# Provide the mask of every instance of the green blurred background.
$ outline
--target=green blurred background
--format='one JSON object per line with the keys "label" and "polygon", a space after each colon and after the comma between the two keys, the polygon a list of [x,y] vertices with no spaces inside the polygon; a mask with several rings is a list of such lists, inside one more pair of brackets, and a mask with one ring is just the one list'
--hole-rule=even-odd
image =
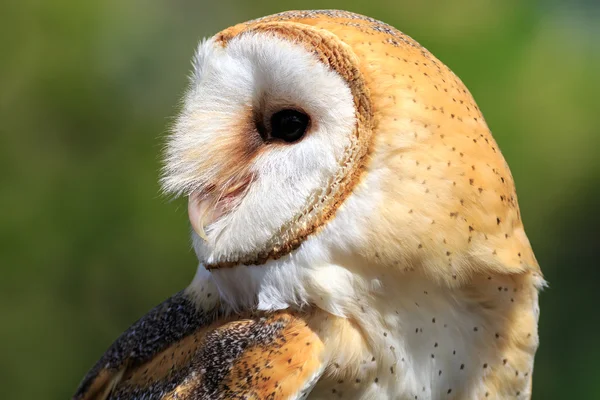
{"label": "green blurred background", "polygon": [[515,175],[525,227],[551,287],[541,296],[540,346],[534,377],[534,399],[600,399],[600,270],[599,266],[600,101],[600,2],[592,1],[457,0],[453,1],[254,1],[151,1],[3,0],[0,5],[0,383],[3,399],[68,399],[84,374],[113,340],[139,316],[190,281],[197,265],[189,243],[185,202],[162,198],[157,181],[163,138],[186,84],[192,54],[199,39],[240,21],[289,9],[344,8],[386,21],[417,39],[461,77],[475,96]]}

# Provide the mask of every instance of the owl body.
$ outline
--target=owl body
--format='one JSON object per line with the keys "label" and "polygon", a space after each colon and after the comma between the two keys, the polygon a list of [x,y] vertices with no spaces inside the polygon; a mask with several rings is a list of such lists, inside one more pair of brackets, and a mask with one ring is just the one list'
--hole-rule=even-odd
{"label": "owl body", "polygon": [[470,93],[450,70],[414,40],[387,25],[367,17],[340,11],[298,11],[279,14],[232,27],[201,43],[194,59],[194,71],[182,110],[168,143],[163,184],[167,192],[188,196],[194,246],[200,262],[195,279],[187,289],[140,320],[116,342],[85,379],[75,398],[84,399],[156,398],[161,399],[265,398],[430,399],[530,398],[534,355],[537,348],[537,295],[544,282],[522,225],[512,176]]}

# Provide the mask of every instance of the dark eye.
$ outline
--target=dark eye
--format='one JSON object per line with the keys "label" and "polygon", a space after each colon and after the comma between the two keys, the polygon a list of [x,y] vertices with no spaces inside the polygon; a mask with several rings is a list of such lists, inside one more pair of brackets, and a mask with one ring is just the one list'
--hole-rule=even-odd
{"label": "dark eye", "polygon": [[284,109],[272,115],[271,120],[271,137],[279,139],[289,143],[294,142],[303,137],[308,127],[310,120],[309,116],[299,111],[290,109]]}

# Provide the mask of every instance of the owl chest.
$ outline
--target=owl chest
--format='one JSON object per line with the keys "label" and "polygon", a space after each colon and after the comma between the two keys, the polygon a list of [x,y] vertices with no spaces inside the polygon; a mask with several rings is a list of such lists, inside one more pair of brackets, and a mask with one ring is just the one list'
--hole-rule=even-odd
{"label": "owl chest", "polygon": [[[345,371],[336,372],[334,363],[333,378],[323,382],[315,388],[310,398],[379,399],[446,399],[505,398],[489,389],[504,385],[520,399],[527,394],[529,382],[526,376],[514,376],[511,365],[506,361],[509,356],[512,361],[524,361],[528,368],[532,367],[532,354],[515,354],[501,335],[508,334],[507,319],[502,315],[506,310],[501,304],[514,304],[505,291],[488,291],[495,299],[494,311],[486,308],[466,294],[438,288],[424,281],[414,281],[386,293],[398,293],[392,298],[388,296],[375,297],[365,316],[356,320],[365,339],[363,349],[343,348],[337,356],[338,360],[353,359],[353,364],[345,366]],[[339,368],[344,370],[344,365],[340,363]],[[485,302],[492,301],[486,297]]]}

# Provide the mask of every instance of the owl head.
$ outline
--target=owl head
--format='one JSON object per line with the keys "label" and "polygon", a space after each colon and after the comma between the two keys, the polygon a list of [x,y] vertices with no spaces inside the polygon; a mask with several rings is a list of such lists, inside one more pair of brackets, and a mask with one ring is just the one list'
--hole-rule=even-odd
{"label": "owl head", "polygon": [[233,26],[202,42],[195,53],[190,85],[184,98],[182,110],[168,139],[163,185],[167,192],[188,197],[195,250],[202,265],[215,271],[246,265],[258,267],[286,263],[309,266],[358,264],[389,269],[417,269],[439,281],[454,285],[476,271],[521,271],[536,263],[521,223],[512,176],[474,100],[461,81],[449,69],[414,40],[387,25],[367,17],[340,11],[302,11],[288,12]]}

